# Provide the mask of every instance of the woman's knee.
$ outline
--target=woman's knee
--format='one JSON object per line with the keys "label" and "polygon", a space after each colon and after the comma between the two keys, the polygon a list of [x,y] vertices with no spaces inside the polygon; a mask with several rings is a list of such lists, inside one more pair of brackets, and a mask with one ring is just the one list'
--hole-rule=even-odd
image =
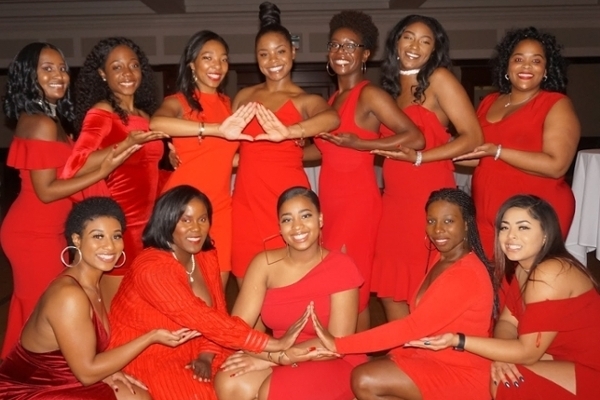
{"label": "woman's knee", "polygon": [[133,387],[134,393],[124,384],[121,382],[116,382],[117,388],[119,389],[115,391],[115,395],[118,400],[152,400],[152,398],[148,391],[139,387],[135,386]]}
{"label": "woman's knee", "polygon": [[358,396],[362,393],[372,393],[374,384],[374,378],[372,374],[371,367],[370,369],[368,363],[358,366],[352,370],[351,377],[351,387],[354,394]]}
{"label": "woman's knee", "polygon": [[227,372],[219,371],[214,378],[214,385],[215,391],[219,400],[240,399],[250,398],[251,391],[249,389],[244,379],[236,377],[231,377]]}

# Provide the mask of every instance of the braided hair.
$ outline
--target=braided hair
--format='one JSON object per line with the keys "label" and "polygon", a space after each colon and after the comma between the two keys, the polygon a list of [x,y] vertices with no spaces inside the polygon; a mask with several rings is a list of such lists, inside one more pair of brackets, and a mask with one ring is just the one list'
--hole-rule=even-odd
{"label": "braided hair", "polygon": [[497,292],[500,280],[496,269],[494,265],[485,255],[479,234],[476,222],[476,212],[474,203],[471,197],[462,190],[454,188],[442,188],[431,193],[425,207],[426,211],[431,204],[437,201],[445,201],[459,207],[463,218],[467,224],[467,243],[470,248],[484,265],[488,273],[494,289],[494,304],[492,317],[495,321],[499,312],[499,302]]}

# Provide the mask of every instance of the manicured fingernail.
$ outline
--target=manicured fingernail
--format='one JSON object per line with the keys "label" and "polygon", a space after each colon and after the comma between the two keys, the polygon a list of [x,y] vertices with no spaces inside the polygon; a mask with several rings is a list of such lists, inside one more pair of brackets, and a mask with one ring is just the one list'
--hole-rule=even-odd
{"label": "manicured fingernail", "polygon": [[524,377],[522,376],[518,379],[522,382],[524,382]]}
{"label": "manicured fingernail", "polygon": [[231,379],[233,377],[235,377],[235,373],[230,375]]}
{"label": "manicured fingernail", "polygon": [[514,386],[518,388],[519,386],[518,382],[516,381],[514,381]]}
{"label": "manicured fingernail", "polygon": [[118,146],[116,143],[113,147],[114,150],[115,148],[115,151],[118,147]]}
{"label": "manicured fingernail", "polygon": [[510,388],[510,384],[507,382],[505,382],[504,385],[508,388]]}
{"label": "manicured fingernail", "polygon": [[310,352],[316,350],[316,347],[309,347],[307,350]]}

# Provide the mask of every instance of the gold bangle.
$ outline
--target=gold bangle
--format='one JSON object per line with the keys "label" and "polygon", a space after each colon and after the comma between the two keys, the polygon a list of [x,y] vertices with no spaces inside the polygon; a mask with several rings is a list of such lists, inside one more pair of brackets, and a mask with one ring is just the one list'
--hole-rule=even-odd
{"label": "gold bangle", "polygon": [[202,142],[205,129],[205,125],[204,121],[200,121],[200,126],[198,132],[198,140],[200,144]]}
{"label": "gold bangle", "polygon": [[274,362],[272,358],[272,356],[271,352],[267,352],[267,355],[268,361],[273,362]]}
{"label": "gold bangle", "polygon": [[300,147],[303,147],[305,144],[305,138],[304,140],[305,134],[305,130],[301,123],[296,123],[296,125],[298,125],[301,130],[301,137],[295,141],[296,145]]}
{"label": "gold bangle", "polygon": [[285,354],[285,351],[281,351],[278,357],[278,359],[277,364],[282,365],[281,360]]}

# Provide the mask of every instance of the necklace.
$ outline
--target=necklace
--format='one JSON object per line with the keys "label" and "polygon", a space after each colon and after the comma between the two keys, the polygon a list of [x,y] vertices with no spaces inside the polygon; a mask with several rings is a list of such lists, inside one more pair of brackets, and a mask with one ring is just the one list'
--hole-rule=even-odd
{"label": "necklace", "polygon": [[519,267],[524,271],[529,274],[531,270],[532,269],[526,269],[519,264]]}
{"label": "necklace", "polygon": [[[196,266],[195,258],[193,254],[191,257],[192,261],[192,267],[190,271],[188,273],[187,268],[185,271],[189,278],[189,282],[192,283],[194,282],[194,277],[193,279],[192,275],[195,270]],[[179,261],[177,257],[173,251],[172,254],[175,260]]]}
{"label": "necklace", "polygon": [[420,69],[412,69],[410,70],[399,70],[400,75],[402,75],[406,76],[418,74],[418,71],[419,73]]}
{"label": "necklace", "polygon": [[512,103],[511,98],[512,93],[513,92],[509,93],[509,97],[508,101],[504,106],[504,108],[506,108],[512,105],[514,106],[522,104],[527,102],[537,95],[540,92],[538,91],[537,91],[524,100],[517,103]]}

